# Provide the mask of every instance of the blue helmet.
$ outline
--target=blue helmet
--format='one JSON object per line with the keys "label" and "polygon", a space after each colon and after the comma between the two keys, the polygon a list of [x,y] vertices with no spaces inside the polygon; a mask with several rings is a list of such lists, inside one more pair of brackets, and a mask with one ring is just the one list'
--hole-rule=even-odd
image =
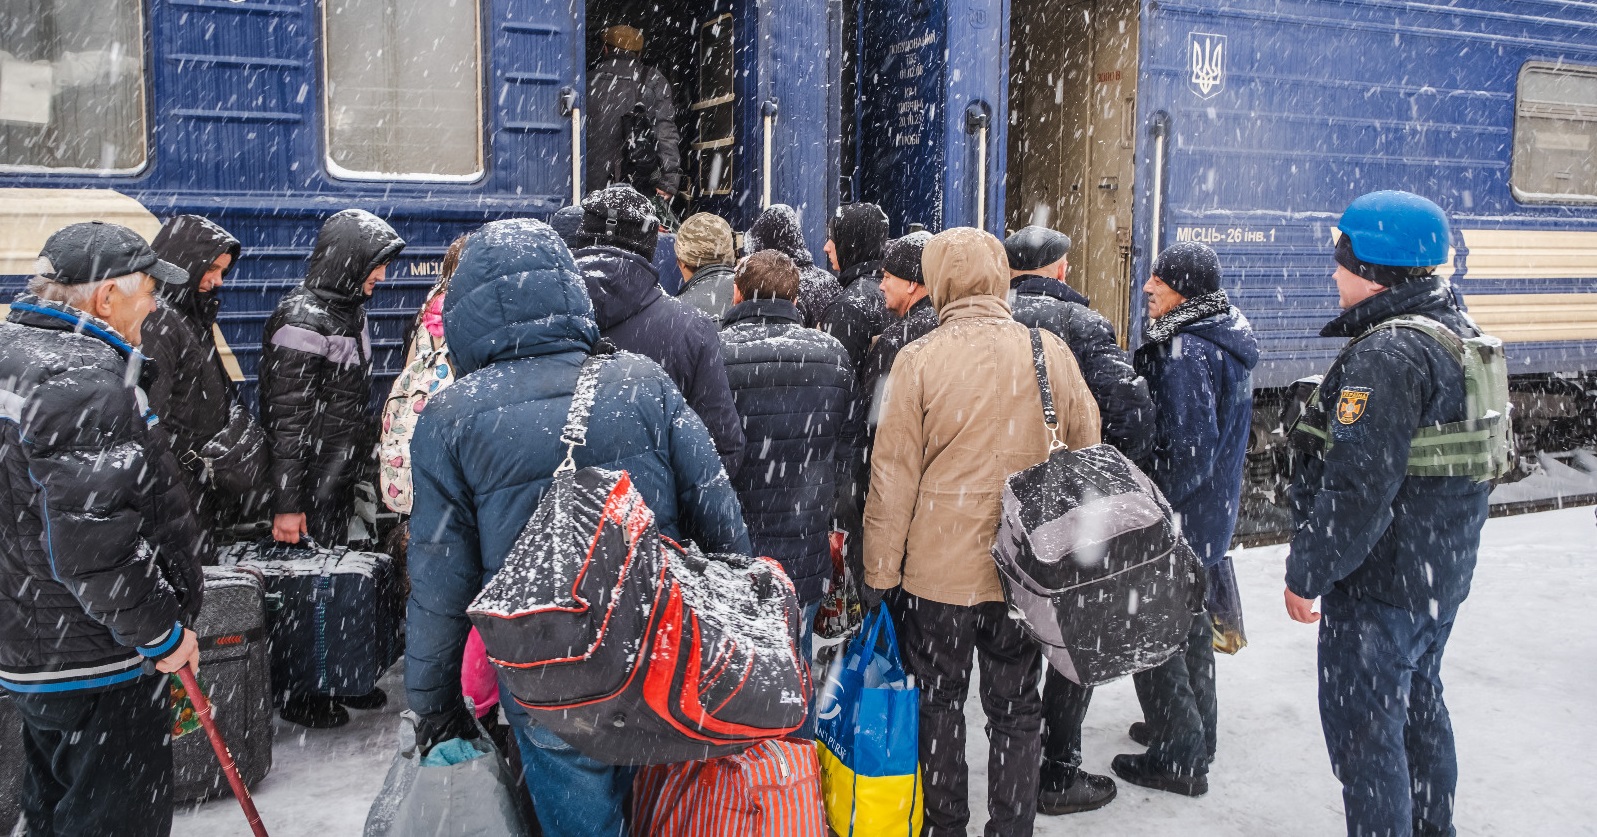
{"label": "blue helmet", "polygon": [[1450,238],[1448,221],[1442,209],[1432,201],[1410,192],[1389,190],[1369,193],[1356,198],[1343,213],[1338,226],[1350,242],[1355,257],[1366,263],[1406,268],[1431,267],[1447,263]]}

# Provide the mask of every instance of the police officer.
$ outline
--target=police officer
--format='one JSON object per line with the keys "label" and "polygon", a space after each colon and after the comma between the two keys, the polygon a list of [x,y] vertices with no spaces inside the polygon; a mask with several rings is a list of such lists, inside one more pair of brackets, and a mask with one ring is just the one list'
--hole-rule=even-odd
{"label": "police officer", "polygon": [[1296,622],[1321,623],[1318,643],[1319,709],[1333,771],[1341,781],[1349,835],[1451,835],[1457,769],[1452,730],[1442,697],[1441,660],[1457,612],[1469,590],[1482,526],[1487,517],[1490,467],[1468,466],[1439,471],[1427,467],[1425,439],[1437,440],[1436,429],[1471,418],[1460,340],[1480,334],[1456,302],[1451,285],[1434,271],[1448,260],[1449,230],[1445,214],[1434,202],[1408,192],[1382,191],[1360,196],[1344,211],[1336,244],[1334,277],[1343,311],[1320,332],[1325,337],[1350,338],[1307,406],[1294,431],[1296,466],[1291,498],[1297,525],[1287,564],[1285,599],[1288,613]]}

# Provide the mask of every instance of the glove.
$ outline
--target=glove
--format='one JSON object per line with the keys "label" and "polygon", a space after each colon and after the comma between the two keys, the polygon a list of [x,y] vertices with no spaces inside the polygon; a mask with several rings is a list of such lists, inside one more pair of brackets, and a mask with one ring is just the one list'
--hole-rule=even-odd
{"label": "glove", "polygon": [[478,737],[478,728],[475,720],[462,701],[453,709],[438,714],[421,716],[417,722],[416,737],[419,755],[424,757],[437,745],[456,738],[472,740]]}
{"label": "glove", "polygon": [[861,603],[864,613],[868,614],[877,608],[890,591],[872,587],[867,584],[861,584]]}

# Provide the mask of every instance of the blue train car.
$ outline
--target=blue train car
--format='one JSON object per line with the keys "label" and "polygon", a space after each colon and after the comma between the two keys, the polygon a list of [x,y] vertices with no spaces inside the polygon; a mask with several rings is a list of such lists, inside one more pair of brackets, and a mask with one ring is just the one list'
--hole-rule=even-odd
{"label": "blue train car", "polygon": [[442,253],[454,236],[489,220],[513,216],[546,217],[581,193],[583,93],[597,26],[635,24],[648,36],[645,58],[673,80],[685,140],[684,167],[694,207],[719,212],[742,230],[768,201],[804,208],[808,235],[819,241],[836,172],[836,98],[824,79],[835,75],[837,26],[823,3],[777,7],[748,0],[663,0],[659,2],[539,0],[45,0],[13,7],[0,24],[0,284],[20,288],[45,237],[66,223],[97,218],[120,221],[152,236],[162,220],[182,212],[210,216],[242,239],[245,254],[230,279],[220,323],[250,401],[262,327],[281,294],[299,281],[321,220],[339,209],[358,206],[386,218],[410,244],[369,306],[379,373],[373,397],[381,397],[401,360],[401,334],[439,270]]}
{"label": "blue train car", "polygon": [[1074,236],[1073,279],[1135,346],[1144,323],[1139,289],[1157,250],[1181,240],[1206,241],[1222,256],[1227,290],[1261,333],[1265,355],[1255,381],[1265,404],[1297,377],[1323,371],[1339,345],[1314,335],[1337,312],[1330,257],[1335,220],[1353,196],[1379,188],[1401,188],[1428,196],[1448,210],[1455,232],[1454,282],[1482,327],[1508,342],[1515,378],[1522,432],[1561,428],[1562,443],[1590,443],[1593,369],[1597,367],[1597,4],[1575,0],[1460,0],[1446,4],[1365,0],[890,0],[861,0],[855,43],[861,101],[856,113],[860,193],[889,205],[896,220],[942,226],[976,223],[998,233],[1030,223],[1050,224]]}

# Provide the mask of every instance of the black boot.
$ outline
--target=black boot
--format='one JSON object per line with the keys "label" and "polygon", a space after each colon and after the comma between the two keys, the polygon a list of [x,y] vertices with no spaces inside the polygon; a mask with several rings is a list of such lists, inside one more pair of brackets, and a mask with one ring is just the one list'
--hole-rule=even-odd
{"label": "black boot", "polygon": [[1153,739],[1151,727],[1145,721],[1140,721],[1132,723],[1128,730],[1128,737],[1135,743],[1146,748],[1151,745]]}
{"label": "black boot", "polygon": [[1038,813],[1046,815],[1060,815],[1092,811],[1103,807],[1115,798],[1117,791],[1116,783],[1109,777],[1089,773],[1075,766],[1067,766],[1059,770],[1045,769],[1040,783],[1038,799]]}
{"label": "black boot", "polygon": [[386,693],[381,689],[375,689],[366,695],[354,696],[342,696],[335,698],[338,703],[350,709],[365,710],[383,709],[387,702]]}
{"label": "black boot", "polygon": [[1123,780],[1142,787],[1193,797],[1201,797],[1208,792],[1207,776],[1168,770],[1155,765],[1145,754],[1136,755],[1122,754],[1115,757],[1111,764],[1113,772]]}
{"label": "black boot", "polygon": [[279,713],[283,720],[310,728],[317,729],[335,728],[347,724],[350,719],[348,713],[335,699],[323,696],[301,695],[288,698]]}

